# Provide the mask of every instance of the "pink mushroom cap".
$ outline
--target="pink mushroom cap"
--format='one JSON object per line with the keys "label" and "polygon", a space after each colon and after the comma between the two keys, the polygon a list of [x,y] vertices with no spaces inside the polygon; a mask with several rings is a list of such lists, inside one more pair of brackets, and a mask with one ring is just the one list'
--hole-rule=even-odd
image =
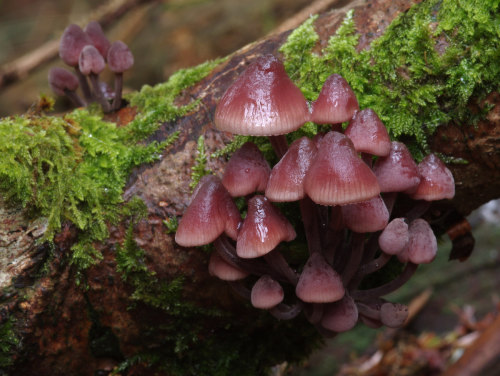
{"label": "pink mushroom cap", "polygon": [[379,156],[388,156],[391,149],[391,142],[386,128],[375,112],[371,109],[364,109],[355,113],[344,133],[347,136],[352,140],[354,147],[357,151]]}
{"label": "pink mushroom cap", "polygon": [[240,196],[244,196],[257,191],[263,192],[266,188],[271,170],[269,165],[256,145],[248,141],[232,155],[226,166],[222,180],[222,183],[233,197]]}
{"label": "pink mushroom cap", "polygon": [[304,183],[304,189],[307,195],[315,202],[322,205],[341,205],[365,201],[379,195],[380,191],[379,185],[375,176],[371,170],[358,156],[350,139],[344,135],[337,132],[329,132],[320,140],[317,154],[306,175]]}
{"label": "pink mushroom cap", "polygon": [[238,234],[236,248],[237,255],[242,258],[254,258],[262,256],[270,252],[282,241],[290,241],[294,239],[296,235],[294,228],[286,218],[272,204],[266,197],[258,195],[251,198],[248,202],[248,208],[247,215]]}
{"label": "pink mushroom cap", "polygon": [[284,295],[283,289],[279,283],[271,277],[267,275],[262,275],[257,281],[252,288],[251,293],[251,303],[255,308],[264,309],[270,309],[274,307],[283,301]]}
{"label": "pink mushroom cap", "polygon": [[277,201],[281,202],[290,201],[295,201],[301,199],[305,196],[304,189],[304,180],[306,173],[310,166],[312,161],[316,155],[317,149],[313,141],[305,136],[293,142],[286,153],[282,158],[273,168],[270,175],[266,190],[266,196],[272,201]]}
{"label": "pink mushroom cap", "polygon": [[455,193],[455,185],[453,176],[451,172],[441,160],[435,154],[430,154],[421,161],[418,166],[418,170],[421,176],[420,184],[418,186],[416,190],[411,196],[411,198],[418,200],[434,201],[444,199],[450,199],[454,197]]}
{"label": "pink mushroom cap", "polygon": [[195,191],[191,202],[180,221],[175,237],[176,241],[179,245],[187,247],[204,245],[212,242],[224,232],[233,239],[237,238],[238,229],[241,219],[239,212],[231,197],[218,178],[212,175],[207,175],[201,179]]}
{"label": "pink mushroom cap", "polygon": [[317,99],[312,104],[311,117],[311,121],[318,124],[332,124],[341,123],[350,120],[356,111],[359,110],[359,104],[353,91],[345,79],[341,76],[337,74],[333,74],[327,78],[323,85],[320,93]]}
{"label": "pink mushroom cap", "polygon": [[341,207],[343,219],[346,227],[353,231],[360,233],[371,232],[375,232],[383,229],[387,226],[389,218],[389,212],[380,195],[369,200],[357,203],[345,205]]}
{"label": "pink mushroom cap", "polygon": [[266,55],[259,58],[249,66],[227,90],[221,99],[216,109],[214,121],[217,129],[237,134],[263,136],[282,135],[296,130],[309,120],[309,112],[306,100],[301,92],[290,79],[286,73],[282,62],[272,55]]}

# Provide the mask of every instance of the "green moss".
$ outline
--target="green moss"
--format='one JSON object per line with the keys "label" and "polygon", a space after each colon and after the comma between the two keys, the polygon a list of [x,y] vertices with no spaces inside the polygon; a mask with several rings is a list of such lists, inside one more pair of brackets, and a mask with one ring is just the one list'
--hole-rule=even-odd
{"label": "green moss", "polygon": [[[497,63],[500,57],[499,32],[500,18],[499,1],[430,0],[417,5],[395,19],[381,36],[372,42],[369,47],[360,52],[356,51],[359,35],[355,29],[352,10],[348,14],[334,36],[330,38],[326,47],[318,54],[312,51],[316,44],[318,37],[314,29],[314,16],[292,33],[281,49],[287,71],[310,101],[316,98],[323,83],[330,74],[337,73],[345,77],[357,95],[361,108],[372,108],[377,112],[386,125],[393,138],[413,139],[415,143],[412,150],[417,158],[427,151],[427,137],[433,133],[437,127],[450,121],[460,123],[477,121],[478,115],[471,112],[466,105],[473,98],[481,99],[493,90],[497,90],[500,79],[500,67]],[[447,45],[443,53],[438,52],[439,43]]]}
{"label": "green moss", "polygon": [[191,177],[190,188],[193,189],[195,188],[202,177],[210,173],[210,172],[206,167],[207,160],[207,156],[205,151],[204,140],[204,136],[200,135],[197,142],[197,155],[195,159],[195,162],[191,169]]}
{"label": "green moss", "polygon": [[48,225],[44,240],[51,241],[55,233],[59,231],[63,222],[73,223],[80,231],[69,258],[80,272],[99,261],[103,257],[93,246],[94,242],[104,240],[108,235],[107,224],[115,222],[130,214],[122,204],[122,192],[131,169],[135,166],[157,160],[165,148],[177,139],[179,132],[174,132],[162,143],[155,142],[145,145],[136,143],[153,133],[163,121],[170,121],[194,108],[199,101],[193,101],[187,105],[178,107],[173,102],[180,92],[207,75],[218,62],[214,61],[177,72],[166,83],[151,87],[145,87],[141,92],[130,96],[130,102],[138,107],[139,113],[133,122],[119,129],[114,123],[104,121],[96,106],[86,109],[78,109],[62,117],[46,115],[42,113],[14,116],[0,119],[0,139],[5,140],[0,146],[0,192],[11,204],[24,206],[33,216],[47,217]]}
{"label": "green moss", "polygon": [[0,325],[0,373],[2,373],[2,369],[9,366],[13,363],[13,348],[17,347],[20,342],[14,330],[14,320],[11,316]]}

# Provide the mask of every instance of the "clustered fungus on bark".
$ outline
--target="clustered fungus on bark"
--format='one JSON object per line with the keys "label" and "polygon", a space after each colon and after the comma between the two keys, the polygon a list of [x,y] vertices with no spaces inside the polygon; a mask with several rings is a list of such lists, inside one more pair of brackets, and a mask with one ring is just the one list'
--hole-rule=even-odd
{"label": "clustered fungus on bark", "polygon": [[[89,103],[95,101],[100,104],[104,112],[117,111],[121,106],[123,79],[123,72],[131,68],[134,62],[133,56],[126,44],[121,41],[110,43],[98,22],[92,21],[83,30],[78,25],[72,24],[67,27],[62,35],[59,47],[59,57],[68,65],[74,68],[75,74],[61,67],[53,67],[49,72],[48,78],[49,84],[54,93],[61,96],[66,95],[76,106],[81,107],[85,106]],[[106,83],[99,80],[99,74],[105,69],[106,65],[115,74],[114,91]],[[83,94],[83,98],[78,95],[76,91],[80,87]]]}
{"label": "clustered fungus on bark", "polygon": [[[430,154],[417,165],[403,143],[390,140],[387,130],[375,112],[370,109],[359,110],[358,102],[351,88],[341,76],[334,74],[327,79],[317,100],[309,104],[287,75],[281,61],[268,54],[258,59],[238,78],[221,99],[216,110],[214,122],[218,129],[238,134],[270,137],[270,141],[280,161],[271,169],[255,144],[246,142],[229,160],[222,179],[212,175],[202,178],[178,227],[176,242],[182,246],[199,246],[214,242],[215,250],[209,261],[209,273],[229,282],[236,292],[248,299],[254,307],[267,310],[279,319],[290,319],[303,312],[308,320],[325,336],[352,329],[359,320],[370,327],[399,327],[404,324],[408,311],[407,306],[386,301],[382,297],[397,289],[409,279],[419,264],[431,262],[436,257],[437,241],[430,226],[422,217],[429,205],[429,201],[453,198],[455,189],[453,177],[440,158]],[[291,223],[272,202],[298,201],[309,255],[304,265],[289,262],[290,256],[279,243],[295,240],[296,232]],[[383,268],[394,256],[405,266],[395,278],[378,286],[362,287],[365,278]],[[289,147],[284,135],[298,129],[307,121],[331,125],[332,130],[317,135],[312,139],[305,137],[297,139]],[[243,220],[232,197],[244,197],[246,201],[246,215]],[[395,209],[401,197],[415,201],[404,213]],[[344,133],[340,123],[349,121]]]}

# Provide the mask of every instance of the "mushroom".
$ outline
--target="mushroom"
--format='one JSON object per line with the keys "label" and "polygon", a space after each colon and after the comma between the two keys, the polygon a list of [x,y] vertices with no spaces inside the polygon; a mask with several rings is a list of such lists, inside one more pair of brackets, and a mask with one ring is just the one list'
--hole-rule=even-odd
{"label": "mushroom", "polygon": [[295,201],[301,199],[305,196],[303,184],[306,173],[310,166],[312,161],[316,155],[317,149],[313,141],[306,137],[303,137],[294,141],[283,157],[273,168],[270,175],[265,192],[266,196],[272,201]]}
{"label": "mushroom", "polygon": [[344,122],[350,120],[354,114],[359,109],[359,105],[355,95],[348,83],[343,77],[337,74],[331,74],[327,79],[323,85],[320,93],[318,97],[311,105],[311,121],[318,124],[335,124]]}
{"label": "mushroom", "polygon": [[408,225],[403,218],[395,218],[390,222],[380,235],[378,239],[378,243],[382,251],[387,254],[391,255],[395,255],[399,253],[407,246],[409,239]]}
{"label": "mushroom", "polygon": [[224,232],[233,239],[237,239],[238,227],[241,220],[239,212],[231,197],[218,178],[212,175],[206,175],[200,181],[195,191],[191,202],[180,221],[175,237],[176,242],[180,245],[185,247],[205,245],[212,242]]}
{"label": "mushroom", "polygon": [[266,188],[271,170],[269,165],[256,145],[248,141],[232,155],[226,166],[222,179],[222,183],[228,191],[233,197],[244,196],[257,191],[263,192]]}
{"label": "mushroom", "polygon": [[453,176],[451,172],[441,160],[435,154],[430,154],[421,161],[418,166],[418,170],[421,176],[420,184],[418,186],[416,190],[410,197],[416,200],[421,200],[432,201],[444,199],[450,199],[454,197],[455,193],[455,185]]}
{"label": "mushroom", "polygon": [[266,55],[259,58],[248,67],[227,90],[221,99],[216,109],[214,120],[216,128],[220,130],[243,135],[266,136],[282,135],[296,130],[309,119],[308,107],[304,96],[291,80],[286,73],[283,64],[274,55]]}
{"label": "mushroom", "polygon": [[374,232],[382,230],[387,226],[389,218],[389,213],[385,204],[380,195],[379,195],[369,200],[357,203],[345,205],[341,207],[343,219],[346,227],[353,231],[360,233]]}
{"label": "mushroom", "polygon": [[282,241],[292,241],[296,236],[295,230],[289,222],[272,204],[266,197],[258,195],[251,198],[248,202],[248,211],[245,219],[238,234],[236,247],[236,251],[239,257],[244,258],[254,258],[262,256],[270,252]]}
{"label": "mushroom", "polygon": [[97,21],[91,21],[85,27],[84,31],[90,39],[92,43],[103,57],[106,58],[108,50],[111,44],[104,34],[102,29],[100,25]]}
{"label": "mushroom", "polygon": [[315,158],[306,174],[304,184],[304,191],[314,202],[323,205],[342,205],[364,201],[368,200],[379,195],[380,191],[379,185],[375,176],[371,170],[357,155],[351,140],[344,135],[337,132],[331,131],[324,136],[319,143],[318,151]]}
{"label": "mushroom", "polygon": [[358,320],[358,309],[353,299],[346,293],[341,300],[331,303],[325,305],[321,321],[321,325],[327,329],[336,332],[344,332],[354,328]]}
{"label": "mushroom", "polygon": [[65,95],[78,107],[87,105],[86,103],[76,92],[79,85],[78,83],[78,79],[75,75],[63,68],[55,67],[50,69],[48,76],[49,84],[54,93],[61,96]]}
{"label": "mushroom", "polygon": [[356,151],[378,156],[388,156],[391,149],[391,142],[386,128],[377,115],[372,109],[364,109],[355,113],[344,133],[348,137],[350,138]]}
{"label": "mushroom", "polygon": [[325,303],[338,301],[344,296],[345,290],[340,275],[327,263],[319,252],[314,252],[309,258],[305,265],[295,289],[297,295],[302,301],[312,303]]}
{"label": "mushroom", "polygon": [[108,49],[107,58],[108,67],[115,73],[115,90],[114,99],[112,105],[112,109],[115,110],[119,109],[121,105],[121,101],[123,82],[123,72],[124,72],[132,67],[134,63],[134,58],[128,46],[123,41],[114,41]]}
{"label": "mushroom", "polygon": [[406,146],[402,142],[393,141],[391,144],[391,149],[389,155],[385,157],[378,158],[373,167],[373,170],[379,183],[381,192],[401,192],[414,190],[420,182],[420,176],[418,168]]}
{"label": "mushroom", "polygon": [[433,261],[437,253],[437,240],[429,224],[423,219],[416,219],[409,224],[409,239],[407,247],[403,252],[403,254],[399,254],[398,257],[404,260],[405,256],[413,263],[418,264],[429,263]]}
{"label": "mushroom", "polygon": [[271,277],[267,275],[262,275],[257,281],[252,288],[251,293],[251,303],[255,308],[264,309],[270,309],[276,306],[283,301],[284,296],[284,292],[282,286],[276,281]]}
{"label": "mushroom", "polygon": [[79,69],[79,57],[82,50],[86,45],[91,45],[92,42],[88,35],[76,24],[70,24],[64,31],[61,38],[59,46],[59,56],[67,65],[74,67],[81,87],[86,100],[90,101],[92,98],[91,92],[86,79]]}
{"label": "mushroom", "polygon": [[390,328],[399,328],[403,326],[406,321],[408,317],[408,308],[405,304],[387,302],[382,304],[380,308],[380,319],[383,324]]}
{"label": "mushroom", "polygon": [[103,57],[100,53],[97,48],[92,45],[86,45],[82,50],[80,54],[79,61],[79,69],[82,74],[89,77],[95,93],[96,98],[102,106],[104,112],[109,112],[110,108],[109,103],[104,96],[99,82],[98,76],[104,69],[106,64]]}

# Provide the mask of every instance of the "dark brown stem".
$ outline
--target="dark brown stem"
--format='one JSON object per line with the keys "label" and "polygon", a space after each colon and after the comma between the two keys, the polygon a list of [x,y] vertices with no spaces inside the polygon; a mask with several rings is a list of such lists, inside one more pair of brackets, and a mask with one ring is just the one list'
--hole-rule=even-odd
{"label": "dark brown stem", "polygon": [[347,286],[356,273],[359,266],[363,257],[364,239],[364,234],[358,233],[353,232],[351,240],[351,252],[349,257],[347,263],[342,271],[342,281],[345,287]]}
{"label": "dark brown stem", "polygon": [[357,273],[360,277],[362,277],[375,272],[379,270],[384,266],[385,266],[392,256],[383,252],[382,252],[379,257],[361,266],[360,267]]}
{"label": "dark brown stem", "polygon": [[313,303],[311,304],[307,304],[304,308],[304,312],[306,317],[310,323],[314,324],[318,324],[321,320],[323,316],[324,308],[324,304],[320,303]]}
{"label": "dark brown stem", "polygon": [[375,298],[386,295],[396,290],[409,280],[409,279],[415,272],[418,266],[419,265],[409,262],[406,266],[402,273],[396,278],[390,282],[384,285],[371,289],[365,290],[361,290],[353,291],[350,295],[356,300],[366,300],[371,298]]}
{"label": "dark brown stem", "polygon": [[270,309],[269,311],[272,315],[278,319],[285,320],[287,320],[295,318],[302,310],[302,305],[300,302],[296,302],[296,303],[292,305],[288,305],[283,303],[278,304],[277,306]]}
{"label": "dark brown stem", "polygon": [[395,202],[397,198],[398,192],[389,192],[383,194],[382,197],[385,204],[389,213],[389,217],[391,215]]}
{"label": "dark brown stem", "polygon": [[361,302],[356,302],[356,303],[359,313],[371,319],[378,320],[380,320],[380,309],[377,309]]}
{"label": "dark brown stem", "polygon": [[307,240],[308,244],[309,254],[313,254],[315,252],[320,252],[322,248],[321,243],[321,239],[319,229],[319,222],[316,204],[307,196],[300,200],[300,208],[302,219],[304,226]]}
{"label": "dark brown stem", "polygon": [[298,279],[298,275],[289,265],[283,256],[279,251],[276,249],[264,255],[264,259],[268,262],[269,265],[281,275],[285,276],[292,285],[296,286]]}
{"label": "dark brown stem", "polygon": [[95,96],[97,100],[101,105],[104,112],[106,113],[110,111],[110,105],[109,103],[104,96],[100,86],[99,83],[98,75],[94,74],[95,73],[90,73],[89,77],[92,84]]}
{"label": "dark brown stem", "polygon": [[75,66],[75,70],[79,83],[81,89],[87,102],[91,102],[93,98],[91,92],[86,76],[81,73],[78,66]]}
{"label": "dark brown stem", "polygon": [[270,143],[274,150],[279,160],[280,159],[284,156],[284,155],[288,149],[288,144],[285,135],[279,135],[277,136],[269,136]]}
{"label": "dark brown stem", "polygon": [[74,91],[71,91],[67,89],[64,89],[64,91],[65,95],[69,98],[76,107],[84,107],[86,106],[86,102]]}
{"label": "dark brown stem", "polygon": [[121,102],[123,83],[123,73],[115,73],[114,92],[114,98],[112,104],[111,109],[116,111],[117,110],[121,107]]}
{"label": "dark brown stem", "polygon": [[233,291],[239,295],[241,297],[247,300],[251,300],[251,290],[247,287],[244,285],[242,281],[228,281],[229,284]]}
{"label": "dark brown stem", "polygon": [[219,255],[228,263],[233,266],[241,269],[255,275],[259,276],[267,274],[276,280],[283,282],[288,282],[288,279],[280,273],[277,272],[266,264],[260,259],[243,259],[237,256],[235,248],[229,241],[224,233],[214,241],[214,245]]}
{"label": "dark brown stem", "polygon": [[430,202],[423,200],[419,200],[411,210],[407,212],[405,216],[409,222],[410,222],[421,217],[429,208],[431,204]]}

